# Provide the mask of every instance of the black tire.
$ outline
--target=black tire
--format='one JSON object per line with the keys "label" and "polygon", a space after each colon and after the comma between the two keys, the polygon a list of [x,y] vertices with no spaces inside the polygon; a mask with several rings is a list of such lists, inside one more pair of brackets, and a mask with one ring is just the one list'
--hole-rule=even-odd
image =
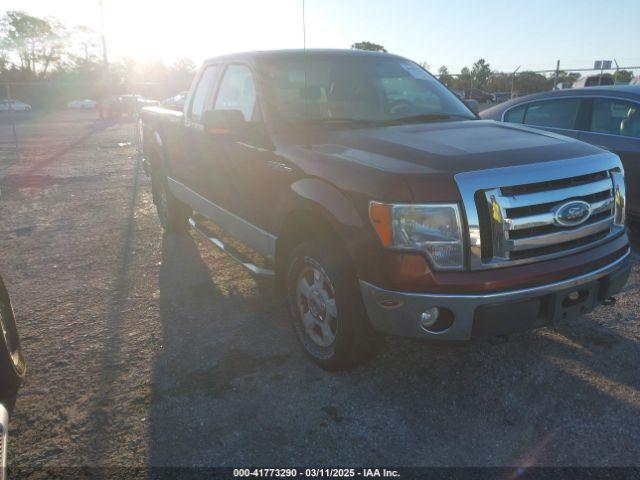
{"label": "black tire", "polygon": [[[375,332],[368,319],[358,286],[356,276],[346,252],[334,242],[324,239],[305,241],[293,249],[288,259],[286,283],[287,307],[297,336],[303,348],[312,361],[325,370],[334,371],[352,368],[370,359],[379,351],[384,338]],[[322,284],[321,293],[316,290],[311,296],[326,300],[327,305],[323,308],[314,307],[307,297],[299,294],[302,278],[306,278],[309,286],[308,271],[314,277],[317,270],[328,279],[328,283],[322,280],[313,284]],[[325,329],[317,326],[326,322],[330,324],[328,332],[334,335],[332,342],[327,345],[318,343],[319,331]],[[308,320],[311,313],[317,323],[310,328],[306,327],[304,317]],[[337,310],[335,316],[329,315],[329,304]]]}
{"label": "black tire", "polygon": [[160,222],[165,231],[173,233],[185,233],[188,228],[188,220],[192,213],[192,209],[187,205],[178,200],[171,192],[168,187],[166,175],[161,174],[155,174],[152,181],[153,196]]}
{"label": "black tire", "polygon": [[17,390],[26,373],[26,365],[22,350],[12,307],[7,290],[1,278],[0,279],[0,399],[7,399],[12,397]]}

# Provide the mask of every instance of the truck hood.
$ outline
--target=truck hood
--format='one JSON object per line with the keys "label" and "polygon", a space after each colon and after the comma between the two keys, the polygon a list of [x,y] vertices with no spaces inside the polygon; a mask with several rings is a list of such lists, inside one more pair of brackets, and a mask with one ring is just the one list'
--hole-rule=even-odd
{"label": "truck hood", "polygon": [[516,125],[482,120],[447,122],[432,124],[406,125],[378,128],[332,131],[323,142],[312,144],[311,148],[319,153],[336,156],[384,171],[402,174],[432,174],[437,173],[454,175],[461,172],[532,163],[537,163],[589,155],[600,152],[598,148],[567,137]]}

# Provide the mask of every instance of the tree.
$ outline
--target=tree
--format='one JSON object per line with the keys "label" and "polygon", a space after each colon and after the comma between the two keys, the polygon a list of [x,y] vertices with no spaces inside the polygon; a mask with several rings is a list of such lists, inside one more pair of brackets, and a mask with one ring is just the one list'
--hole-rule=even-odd
{"label": "tree", "polygon": [[487,91],[492,92],[510,92],[513,76],[511,73],[503,72],[492,72],[486,83],[485,87]]}
{"label": "tree", "polygon": [[8,11],[0,20],[0,34],[2,38],[2,49],[7,52],[10,59],[12,55],[19,59],[21,68],[30,74],[44,76],[53,64],[57,63],[62,57],[64,46],[64,28],[57,22],[39,18],[20,11]]}
{"label": "tree", "polygon": [[472,80],[472,75],[470,69],[467,67],[463,67],[461,70],[456,83],[456,89],[463,90],[471,88]]}
{"label": "tree", "polygon": [[352,49],[372,51],[381,52],[387,52],[387,50],[381,45],[372,42],[366,41],[358,42],[354,43],[351,47]]}
{"label": "tree", "polygon": [[[573,83],[581,77],[581,74],[576,72],[568,72],[561,70],[558,73],[558,83],[568,83],[572,84]],[[552,74],[551,76],[552,80],[555,76],[555,74]]]}
{"label": "tree", "polygon": [[520,96],[543,91],[550,90],[553,85],[553,78],[549,78],[541,74],[530,71],[525,71],[518,73],[515,79],[515,89]]}
{"label": "tree", "polygon": [[438,77],[441,82],[450,87],[451,87],[453,82],[453,78],[450,73],[448,69],[445,65],[443,65],[439,68],[438,73]]}
{"label": "tree", "polygon": [[614,74],[614,76],[616,83],[628,83],[632,80],[633,76],[633,72],[628,70],[617,70]]}
{"label": "tree", "polygon": [[490,64],[489,64],[482,58],[474,63],[470,73],[472,74],[474,87],[484,89],[491,74]]}

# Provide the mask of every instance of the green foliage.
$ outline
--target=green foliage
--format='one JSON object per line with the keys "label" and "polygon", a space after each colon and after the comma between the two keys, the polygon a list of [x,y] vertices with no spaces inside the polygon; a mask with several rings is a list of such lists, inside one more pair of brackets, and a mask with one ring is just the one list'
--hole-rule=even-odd
{"label": "green foliage", "polygon": [[492,72],[485,85],[485,90],[489,92],[510,92],[512,84],[513,76],[511,73],[501,72]]}
{"label": "green foliage", "polygon": [[530,71],[524,71],[518,73],[515,79],[515,90],[519,96],[521,96],[542,91],[551,90],[553,86],[553,78],[549,78],[541,74]]}
{"label": "green foliage", "polygon": [[367,41],[358,42],[354,43],[351,47],[352,49],[372,51],[381,52],[387,52],[387,50],[381,45],[371,42]]}
{"label": "green foliage", "polygon": [[617,70],[614,74],[614,76],[616,83],[628,83],[632,80],[633,76],[633,72],[628,70]]}
{"label": "green foliage", "polygon": [[482,89],[486,88],[487,81],[491,74],[490,64],[488,64],[485,60],[481,58],[474,63],[471,72],[474,87]]}
{"label": "green foliage", "polygon": [[[70,100],[87,98],[98,99],[114,94],[135,93],[158,99],[165,98],[189,87],[196,68],[190,59],[180,59],[168,66],[160,62],[139,63],[127,58],[110,63],[107,71],[102,59],[102,47],[99,36],[89,28],[81,26],[66,28],[54,19],[43,19],[18,11],[8,11],[0,20],[0,82],[10,82],[12,95],[36,107],[64,106]],[[5,90],[0,88],[0,99]]]}
{"label": "green foliage", "polygon": [[44,76],[50,68],[61,59],[64,48],[64,38],[66,33],[62,25],[54,21],[38,18],[21,11],[8,11],[0,20],[0,46],[8,59],[13,55],[19,59],[21,69],[34,75]]}
{"label": "green foliage", "polygon": [[450,87],[453,85],[454,78],[453,78],[449,72],[448,68],[444,65],[439,68],[438,73],[438,77],[441,82]]}
{"label": "green foliage", "polygon": [[[555,73],[547,76],[530,71],[519,72],[515,75],[509,72],[500,72],[492,71],[488,62],[481,58],[474,63],[471,68],[463,67],[458,75],[452,75],[446,66],[442,66],[439,70],[439,79],[451,89],[461,91],[472,87],[491,92],[511,92],[512,88],[515,94],[520,96],[553,89]],[[559,71],[558,82],[567,82],[572,83],[582,76],[578,73]]]}

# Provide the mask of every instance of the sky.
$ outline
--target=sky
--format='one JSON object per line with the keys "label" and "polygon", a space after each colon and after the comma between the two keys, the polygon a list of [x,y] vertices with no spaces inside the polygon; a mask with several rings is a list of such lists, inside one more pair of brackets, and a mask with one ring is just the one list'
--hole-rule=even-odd
{"label": "sky", "polygon": [[[640,40],[637,23],[640,16],[640,0],[528,0],[443,1],[439,0],[305,0],[306,44],[308,48],[349,48],[354,42],[367,40],[384,45],[388,51],[428,64],[432,72],[445,64],[452,74],[484,57],[494,70],[511,71],[520,65],[522,70],[555,69],[557,59],[565,69],[590,68],[596,59],[616,59],[620,66],[640,66]],[[303,0],[103,0],[105,32],[110,59],[128,57],[142,61],[161,60],[169,63],[180,57],[192,58],[197,64],[207,57],[242,51],[287,48],[301,48],[303,44]],[[54,16],[67,25],[83,25],[101,31],[99,0],[2,0],[1,10],[20,9],[37,16]]]}

